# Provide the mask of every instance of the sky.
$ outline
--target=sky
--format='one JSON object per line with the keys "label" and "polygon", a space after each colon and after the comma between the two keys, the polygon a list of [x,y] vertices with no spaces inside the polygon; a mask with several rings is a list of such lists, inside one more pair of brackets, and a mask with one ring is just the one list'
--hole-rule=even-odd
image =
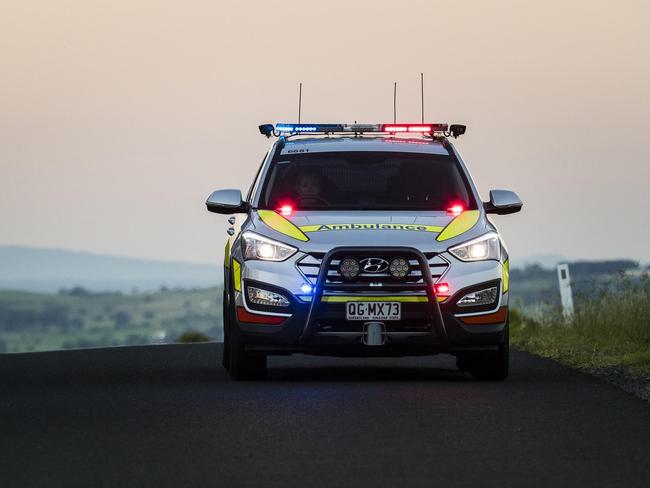
{"label": "sky", "polygon": [[398,119],[406,122],[420,119],[419,74],[424,72],[427,121],[467,123],[468,133],[456,142],[484,199],[492,188],[514,189],[526,204],[521,213],[493,218],[506,239],[513,261],[537,254],[557,254],[583,259],[626,257],[649,261],[650,147],[650,5],[649,1],[468,1],[464,2],[331,0],[318,2],[113,0],[3,1],[0,19],[0,245],[27,245],[168,260],[219,262],[222,258],[227,220],[205,211],[204,200],[212,190],[223,188],[247,189],[270,142],[257,133],[259,123],[296,120],[298,83],[303,82],[303,122],[391,122],[393,82],[398,82]]}

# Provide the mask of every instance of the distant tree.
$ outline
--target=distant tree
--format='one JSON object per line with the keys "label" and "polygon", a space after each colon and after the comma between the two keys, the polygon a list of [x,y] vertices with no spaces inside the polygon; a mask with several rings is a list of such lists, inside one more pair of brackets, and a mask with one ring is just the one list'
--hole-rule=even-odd
{"label": "distant tree", "polygon": [[45,305],[41,313],[41,323],[46,326],[54,326],[66,329],[71,325],[71,320],[69,314],[69,307],[58,303],[50,302]]}
{"label": "distant tree", "polygon": [[84,322],[82,318],[80,317],[72,317],[70,321],[70,327],[74,329],[80,329],[84,327]]}
{"label": "distant tree", "polygon": [[605,261],[581,261],[569,263],[570,272],[572,276],[590,276],[604,274],[614,274],[638,268],[639,266],[639,262],[632,260],[609,260]]}
{"label": "distant tree", "polygon": [[89,296],[91,293],[87,290],[84,288],[80,286],[76,286],[69,290],[67,294],[71,296],[84,297]]}
{"label": "distant tree", "polygon": [[188,330],[184,332],[178,337],[177,342],[184,343],[190,343],[207,342],[211,340],[208,336],[203,333],[199,331]]}
{"label": "distant tree", "polygon": [[128,327],[131,323],[131,316],[127,312],[123,311],[117,311],[112,317],[113,320],[117,329],[123,329]]}

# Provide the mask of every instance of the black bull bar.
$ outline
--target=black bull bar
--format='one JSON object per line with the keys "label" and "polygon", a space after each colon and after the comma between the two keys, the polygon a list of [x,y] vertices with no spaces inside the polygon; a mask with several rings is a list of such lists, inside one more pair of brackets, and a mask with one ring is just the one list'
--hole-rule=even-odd
{"label": "black bull bar", "polygon": [[[432,344],[444,347],[449,347],[449,340],[435,291],[428,260],[422,252],[414,248],[398,246],[382,247],[350,246],[352,247],[338,247],[329,251],[322,260],[306,322],[299,340],[301,344],[307,344],[313,335],[320,310],[323,305],[322,298],[325,291],[337,291],[357,293],[369,292],[374,293],[381,291],[403,292],[424,290],[428,299],[427,303],[430,322],[432,326],[430,337]],[[370,257],[387,254],[398,255],[407,259],[416,259],[419,263],[423,283],[392,283],[382,284],[381,289],[371,287],[369,283],[327,283],[327,277],[331,262],[335,259],[342,259],[348,257]],[[377,295],[377,299],[381,299],[381,295]]]}

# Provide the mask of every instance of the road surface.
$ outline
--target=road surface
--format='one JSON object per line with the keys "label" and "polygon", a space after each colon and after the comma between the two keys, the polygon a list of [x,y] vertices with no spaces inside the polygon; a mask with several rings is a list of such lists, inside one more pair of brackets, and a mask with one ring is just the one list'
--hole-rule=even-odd
{"label": "road surface", "polygon": [[525,353],[513,352],[511,379],[501,383],[480,383],[455,370],[453,361],[445,357],[392,359],[348,359],[296,356],[271,359],[269,378],[265,381],[236,383],[219,368],[221,347],[213,343],[0,355],[0,484],[1,488],[39,486],[89,487],[300,486],[372,487],[533,486],[650,486],[650,405],[604,382]]}

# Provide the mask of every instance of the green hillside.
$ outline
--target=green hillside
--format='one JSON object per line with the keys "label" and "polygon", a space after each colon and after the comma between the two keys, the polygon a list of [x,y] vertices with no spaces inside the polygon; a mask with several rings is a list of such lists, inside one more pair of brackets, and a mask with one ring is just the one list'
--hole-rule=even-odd
{"label": "green hillside", "polygon": [[221,308],[222,293],[220,288],[189,290],[162,290],[151,293],[126,294],[116,293],[91,293],[80,287],[55,294],[45,294],[16,291],[0,291],[0,352],[18,352],[69,348],[143,344],[173,342],[183,333],[189,331],[199,331],[214,339],[222,340]]}

